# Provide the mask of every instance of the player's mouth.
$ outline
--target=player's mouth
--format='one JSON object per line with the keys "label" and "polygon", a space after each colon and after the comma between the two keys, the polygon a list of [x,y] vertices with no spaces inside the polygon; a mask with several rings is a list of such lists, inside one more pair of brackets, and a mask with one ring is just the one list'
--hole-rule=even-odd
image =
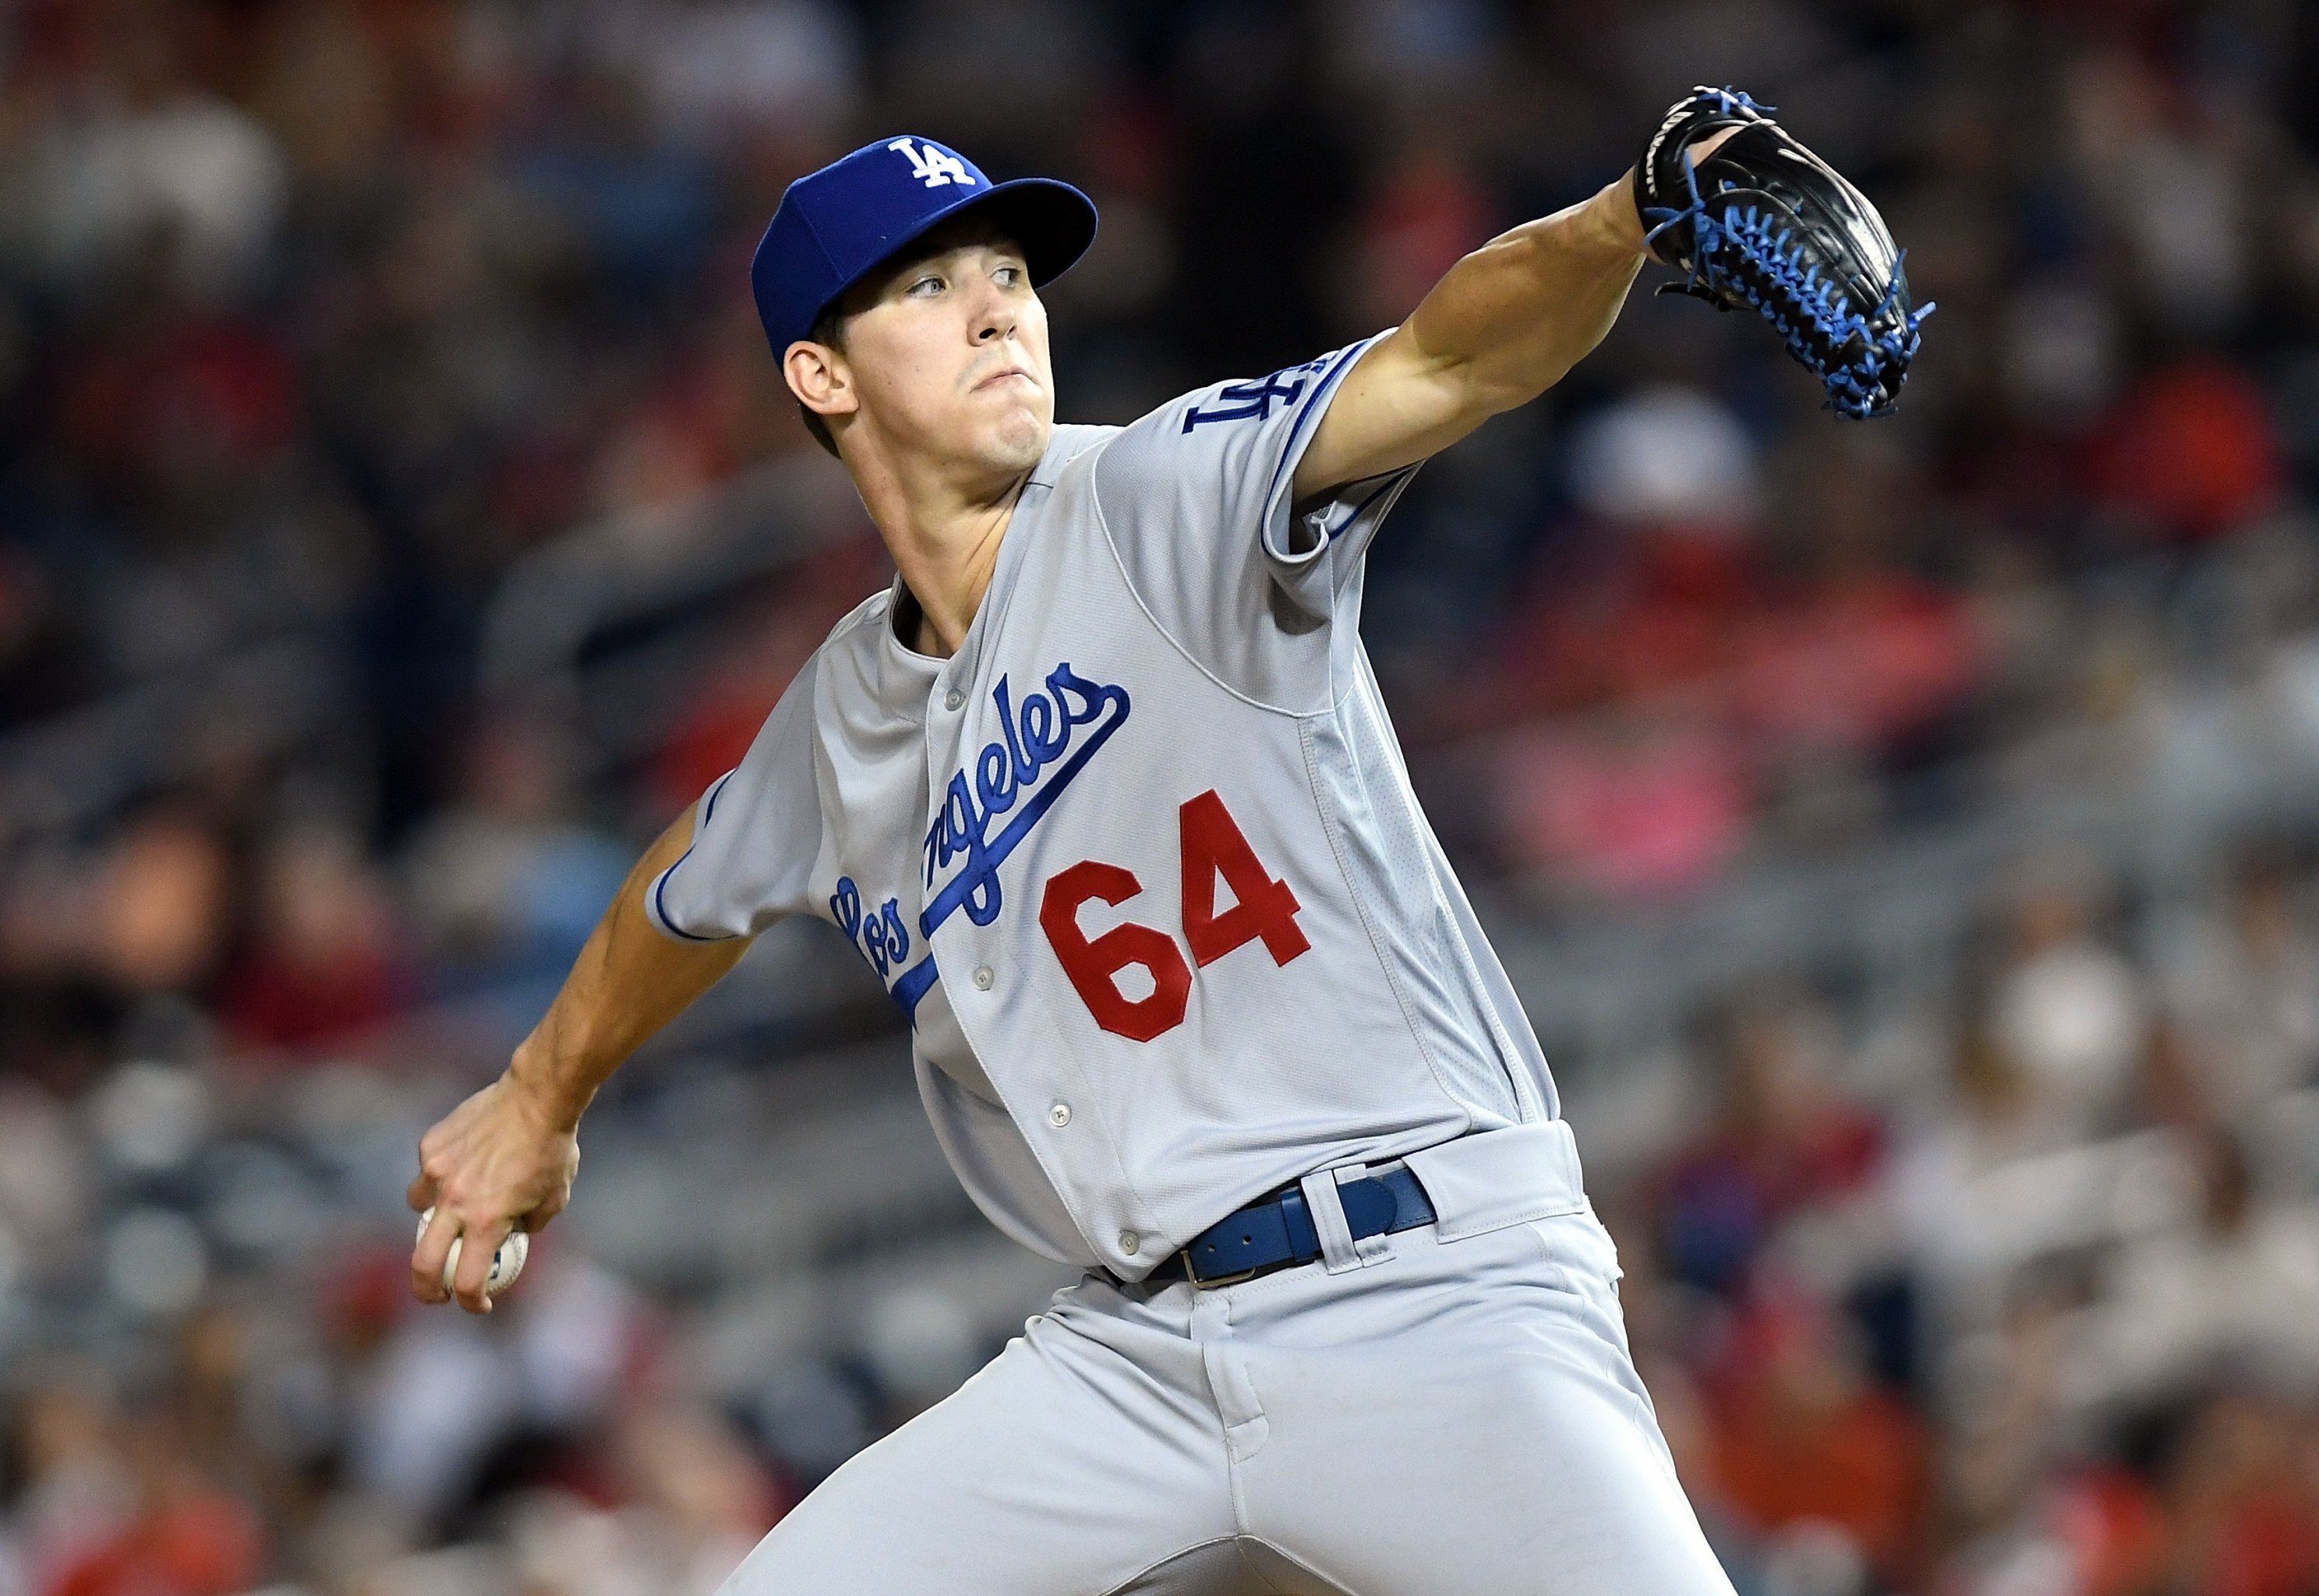
{"label": "player's mouth", "polygon": [[1035,377],[1026,367],[1008,366],[987,375],[974,383],[970,392],[979,392],[1002,383],[1018,379],[1035,391],[1039,385]]}

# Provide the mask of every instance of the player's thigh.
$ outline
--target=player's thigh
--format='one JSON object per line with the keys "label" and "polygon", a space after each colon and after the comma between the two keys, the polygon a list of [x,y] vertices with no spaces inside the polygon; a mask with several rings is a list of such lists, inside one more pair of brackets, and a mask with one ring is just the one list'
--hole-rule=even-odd
{"label": "player's thigh", "polygon": [[[1429,1271],[1458,1258],[1474,1264],[1466,1282],[1416,1282],[1403,1297],[1380,1289],[1369,1309],[1380,1333],[1331,1343],[1266,1348],[1251,1352],[1250,1375],[1271,1423],[1267,1446],[1243,1470],[1252,1529],[1358,1596],[1730,1596],[1731,1588],[1701,1533],[1628,1355],[1609,1278],[1554,1259],[1557,1241],[1590,1242],[1545,1222],[1430,1249]],[[1457,1305],[1436,1315],[1423,1312],[1427,1292],[1448,1285]]]}
{"label": "player's thigh", "polygon": [[848,1461],[775,1527],[720,1591],[726,1596],[1086,1596],[1116,1590],[1206,1596],[1199,1548],[1230,1534],[1230,1501],[1216,1426],[1181,1389],[1198,1369],[1167,1340],[1098,1321],[1091,1337],[1051,1310],[958,1392]]}

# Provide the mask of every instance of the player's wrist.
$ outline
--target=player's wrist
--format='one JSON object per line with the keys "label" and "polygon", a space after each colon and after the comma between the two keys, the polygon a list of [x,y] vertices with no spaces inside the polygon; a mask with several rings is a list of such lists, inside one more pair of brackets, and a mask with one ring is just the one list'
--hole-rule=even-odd
{"label": "player's wrist", "polygon": [[536,1031],[517,1047],[501,1078],[509,1092],[533,1111],[549,1130],[564,1133],[573,1132],[594,1094],[592,1087],[584,1085],[568,1061],[557,1059],[539,1032]]}
{"label": "player's wrist", "polygon": [[1606,245],[1627,256],[1647,258],[1647,230],[1638,207],[1633,168],[1598,192],[1589,203],[1589,210]]}

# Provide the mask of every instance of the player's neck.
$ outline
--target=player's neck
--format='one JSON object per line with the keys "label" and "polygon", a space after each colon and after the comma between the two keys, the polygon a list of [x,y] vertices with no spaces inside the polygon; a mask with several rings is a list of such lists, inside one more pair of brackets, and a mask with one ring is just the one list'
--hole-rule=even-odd
{"label": "player's neck", "polygon": [[961,475],[954,466],[884,459],[860,460],[847,457],[855,485],[920,612],[916,638],[904,639],[919,652],[947,658],[961,646],[995,573],[997,553],[1029,472],[1025,470],[1001,475]]}

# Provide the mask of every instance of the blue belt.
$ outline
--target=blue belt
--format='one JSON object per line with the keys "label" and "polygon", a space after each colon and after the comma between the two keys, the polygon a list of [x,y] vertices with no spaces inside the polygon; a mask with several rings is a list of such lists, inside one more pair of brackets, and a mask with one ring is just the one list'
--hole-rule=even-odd
{"label": "blue belt", "polygon": [[[1300,1186],[1292,1185],[1233,1213],[1196,1236],[1145,1277],[1153,1283],[1187,1278],[1196,1286],[1216,1286],[1239,1283],[1281,1268],[1309,1263],[1323,1256],[1318,1231]],[[1436,1213],[1419,1180],[1406,1167],[1340,1184],[1336,1186],[1352,1239],[1358,1240],[1432,1223]]]}

